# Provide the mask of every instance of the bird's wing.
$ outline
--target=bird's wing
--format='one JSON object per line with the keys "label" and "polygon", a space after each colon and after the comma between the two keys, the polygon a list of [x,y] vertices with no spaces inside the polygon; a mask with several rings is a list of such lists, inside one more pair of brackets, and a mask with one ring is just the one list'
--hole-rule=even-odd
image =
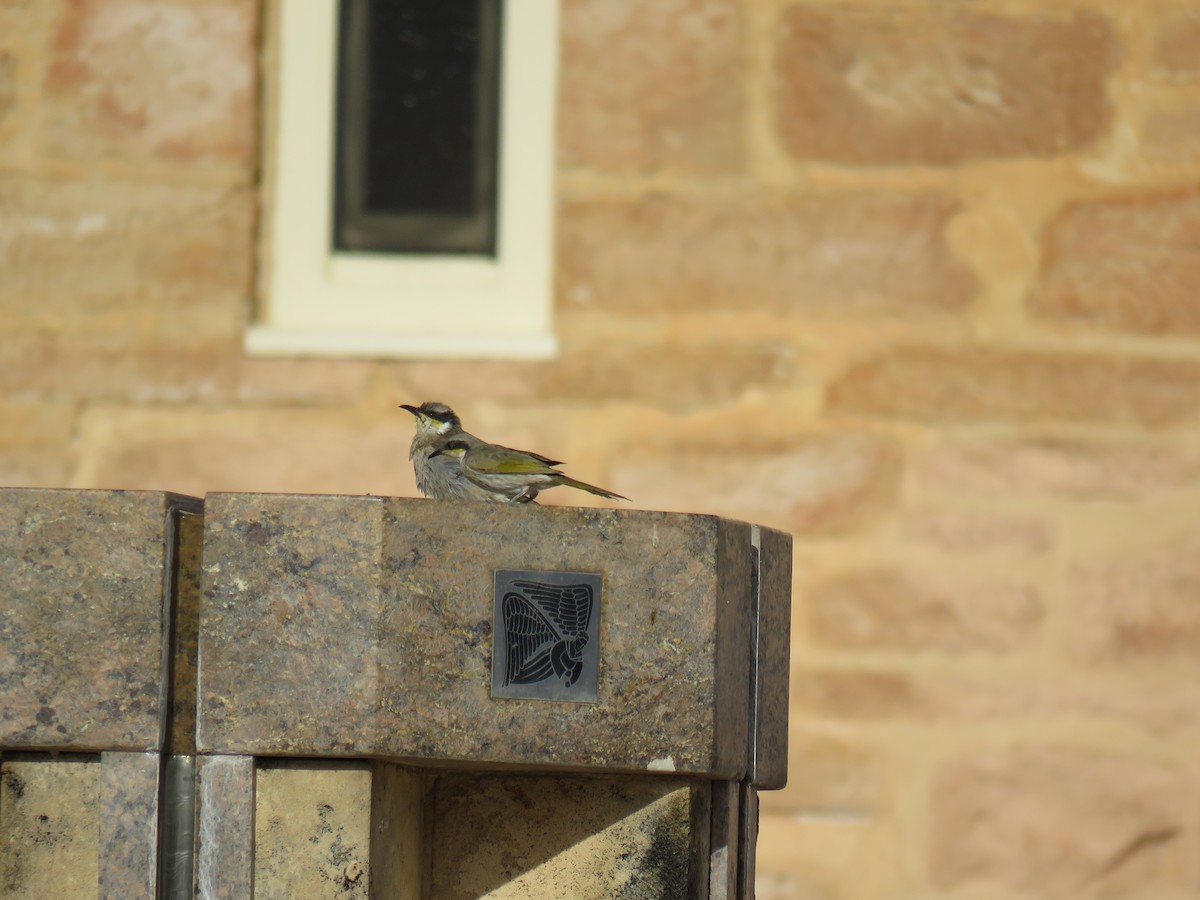
{"label": "bird's wing", "polygon": [[540,454],[530,451],[514,451],[531,457],[538,460],[547,466],[558,466],[563,464],[562,461],[554,460]]}
{"label": "bird's wing", "polygon": [[555,474],[556,470],[544,462],[542,458],[529,454],[496,445],[473,446],[464,458],[464,465],[481,474],[489,475],[506,474]]}

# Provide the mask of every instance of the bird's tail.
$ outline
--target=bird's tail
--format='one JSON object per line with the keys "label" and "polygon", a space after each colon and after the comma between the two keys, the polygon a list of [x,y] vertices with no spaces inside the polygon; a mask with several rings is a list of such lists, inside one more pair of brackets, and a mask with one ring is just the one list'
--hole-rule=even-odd
{"label": "bird's tail", "polygon": [[628,500],[629,498],[611,491],[575,479],[561,473],[557,473],[559,477],[558,483],[610,499],[615,499]]}

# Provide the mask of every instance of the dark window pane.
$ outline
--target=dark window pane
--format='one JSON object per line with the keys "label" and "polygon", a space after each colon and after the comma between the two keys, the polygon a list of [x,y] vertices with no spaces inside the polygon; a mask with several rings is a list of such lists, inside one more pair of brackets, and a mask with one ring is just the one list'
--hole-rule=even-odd
{"label": "dark window pane", "polygon": [[495,244],[501,0],[342,0],[340,14],[334,247],[339,250],[414,253],[464,253],[494,255]]}

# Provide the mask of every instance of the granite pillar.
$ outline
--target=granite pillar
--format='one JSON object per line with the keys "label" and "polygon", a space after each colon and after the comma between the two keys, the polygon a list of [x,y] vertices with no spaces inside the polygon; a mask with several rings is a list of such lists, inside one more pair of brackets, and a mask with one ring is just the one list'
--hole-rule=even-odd
{"label": "granite pillar", "polygon": [[[98,880],[100,900],[155,900],[158,877],[158,843],[160,756],[153,753],[106,752],[101,754],[101,780],[99,794],[99,817]],[[53,760],[45,765],[53,767]]]}
{"label": "granite pillar", "polygon": [[200,900],[242,900],[253,896],[255,783],[255,765],[252,757],[213,756],[202,760],[198,770],[197,891]]}
{"label": "granite pillar", "polygon": [[[121,898],[154,897],[158,895],[160,787],[175,698],[187,696],[169,684],[175,657],[177,598],[184,580],[198,586],[201,502],[162,492],[0,489],[0,746],[6,797],[0,797],[0,897],[93,896]],[[194,686],[190,701],[193,713],[180,719],[179,731],[194,732]],[[195,646],[193,611],[190,643]]]}
{"label": "granite pillar", "polygon": [[[787,758],[776,736],[752,743],[748,732],[751,658],[762,651],[751,643],[756,565],[750,525],[716,518],[635,511],[448,504],[400,498],[210,495],[206,502],[204,586],[201,604],[198,745],[201,752],[312,756],[375,756],[421,764],[446,762],[616,772],[661,771],[737,780],[749,773],[752,744],[760,767],[769,752],[777,780]],[[496,569],[594,573],[602,577],[599,696],[594,704],[498,698],[491,696],[493,583]],[[786,666],[786,649],[764,641],[777,655],[763,669],[774,679]],[[788,615],[770,591],[770,628]],[[785,689],[773,684],[764,700],[774,712]]]}
{"label": "granite pillar", "polygon": [[169,662],[170,606],[176,524],[182,509],[199,511],[199,501],[159,492],[81,491],[6,488],[0,491],[0,692],[0,749],[19,749],[160,751],[164,738],[166,684],[164,676]]}
{"label": "granite pillar", "polygon": [[[791,538],[772,530],[719,518],[635,511],[457,504],[395,498],[217,494],[201,502],[161,492],[0,490],[0,896],[25,897],[96,893],[106,897],[475,896],[477,891],[524,895],[731,897],[751,895],[758,791],[785,783]],[[586,696],[563,689],[547,700],[498,693],[492,663],[519,646],[500,643],[501,592],[581,585],[599,598],[586,632],[553,615],[540,624],[546,664],[569,687],[586,660],[596,668]],[[546,610],[532,593],[518,611],[529,619]],[[503,678],[537,681],[510,661]]]}

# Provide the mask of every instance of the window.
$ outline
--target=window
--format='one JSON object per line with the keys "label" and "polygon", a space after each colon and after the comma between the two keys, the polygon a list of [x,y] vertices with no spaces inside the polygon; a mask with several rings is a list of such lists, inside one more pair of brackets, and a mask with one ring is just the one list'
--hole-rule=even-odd
{"label": "window", "polygon": [[339,28],[333,245],[336,250],[405,253],[466,253],[495,256],[497,137],[499,112],[499,59],[502,0],[461,0],[417,3],[382,0],[344,0]]}
{"label": "window", "polygon": [[245,339],[249,352],[276,355],[547,357],[554,353],[551,295],[554,83],[557,58],[557,0],[454,0],[341,0],[276,0],[272,39],[275,72],[269,104],[263,310]]}

